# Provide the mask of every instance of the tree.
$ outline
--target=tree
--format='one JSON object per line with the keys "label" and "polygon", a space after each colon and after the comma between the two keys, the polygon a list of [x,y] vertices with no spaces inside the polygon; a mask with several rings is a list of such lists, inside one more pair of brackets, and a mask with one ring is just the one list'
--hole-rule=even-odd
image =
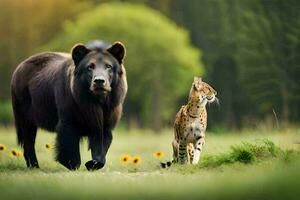
{"label": "tree", "polygon": [[247,107],[243,106],[250,103],[239,81],[239,73],[238,64],[235,55],[238,50],[237,47],[237,29],[239,21],[239,11],[242,3],[237,0],[226,0],[222,1],[216,0],[203,0],[199,1],[195,0],[188,1],[176,0],[173,6],[175,11],[172,15],[172,18],[189,29],[191,32],[191,37],[194,44],[203,50],[203,57],[206,73],[204,78],[217,89],[221,105],[219,109],[209,109],[209,124],[211,121],[214,126],[224,125],[229,128],[241,127],[242,119],[251,112],[254,110]]}
{"label": "tree", "polygon": [[253,100],[258,106],[261,113],[272,113],[272,109],[276,111],[284,122],[288,122],[292,111],[292,117],[299,116],[298,107],[300,101],[300,97],[299,93],[300,89],[299,81],[300,67],[299,57],[300,37],[300,2],[296,0],[285,1],[283,0],[277,0],[271,1],[265,0],[263,1],[251,1],[240,15],[241,17],[241,22],[239,26],[239,50],[237,53],[237,59],[240,65],[241,81]]}
{"label": "tree", "polygon": [[75,22],[66,22],[63,33],[47,45],[45,49],[52,50],[69,51],[72,46],[76,43],[85,43],[91,40],[100,39],[111,42],[119,40],[123,42],[127,48],[127,57],[125,60],[125,65],[127,73],[129,89],[125,108],[125,119],[132,122],[133,121],[141,126],[154,128],[158,130],[164,125],[169,124],[173,121],[173,117],[178,109],[177,103],[182,96],[187,95],[194,76],[203,74],[203,68],[200,59],[200,51],[191,46],[189,38],[188,32],[157,12],[144,6],[125,3],[114,3],[110,4],[104,4],[90,11],[80,14]]}
{"label": "tree", "polygon": [[175,0],[172,5],[174,11],[170,16],[191,31],[192,42],[204,51],[203,57],[206,72],[205,76],[218,91],[221,104],[220,111],[211,110],[209,120],[213,120],[214,124],[223,123],[228,127],[242,126],[242,122],[255,117],[257,121],[273,113],[273,108],[284,122],[290,118],[295,120],[300,118],[299,105],[299,71],[299,38],[300,20],[299,1],[295,0],[286,1],[282,0],[245,1],[231,0],[220,1],[216,0],[187,1]]}
{"label": "tree", "polygon": [[10,96],[10,80],[13,71],[19,63],[27,57],[36,52],[37,47],[52,39],[53,35],[60,31],[63,23],[65,19],[72,19],[79,11],[83,11],[89,7],[89,4],[80,0],[42,0],[38,1],[30,0],[0,0],[0,26],[2,27],[0,31],[0,50],[1,54],[0,67],[0,101],[6,101]]}

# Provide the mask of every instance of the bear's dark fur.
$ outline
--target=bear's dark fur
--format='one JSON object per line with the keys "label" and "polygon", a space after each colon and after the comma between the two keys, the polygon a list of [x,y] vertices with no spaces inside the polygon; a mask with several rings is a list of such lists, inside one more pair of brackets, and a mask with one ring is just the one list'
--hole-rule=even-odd
{"label": "bear's dark fur", "polygon": [[62,53],[43,53],[35,55],[25,60],[18,66],[13,75],[11,85],[12,102],[18,139],[19,144],[23,146],[24,150],[24,156],[28,167],[39,167],[34,147],[37,129],[39,127],[53,132],[57,132],[56,145],[56,160],[69,169],[74,170],[80,166],[81,162],[79,148],[80,139],[84,136],[88,137],[90,150],[91,148],[92,159],[85,164],[88,170],[93,170],[102,168],[105,163],[105,157],[112,140],[112,130],[120,118],[123,104],[127,91],[126,73],[123,64],[123,59],[125,55],[125,48],[122,43],[118,42],[106,49],[94,48],[90,49],[80,44],[75,46],[72,50],[71,55]]}

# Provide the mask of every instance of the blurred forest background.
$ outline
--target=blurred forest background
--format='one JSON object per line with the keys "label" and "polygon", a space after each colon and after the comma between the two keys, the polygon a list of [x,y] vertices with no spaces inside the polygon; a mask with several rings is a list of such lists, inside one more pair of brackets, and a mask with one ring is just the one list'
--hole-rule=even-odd
{"label": "blurred forest background", "polygon": [[125,64],[127,71],[129,90],[125,105],[125,109],[121,125],[126,127],[159,129],[172,126],[176,112],[186,100],[194,76],[201,76],[217,90],[221,106],[212,105],[208,108],[209,116],[209,128],[216,130],[235,129],[260,126],[261,122],[275,127],[282,124],[295,124],[300,120],[300,0],[253,0],[249,1],[229,0],[126,0],[119,1],[91,0],[0,0],[0,124],[8,126],[13,123],[10,99],[10,81],[12,73],[18,64],[32,54],[42,51],[69,51],[75,43],[85,43],[97,39],[113,42],[117,40],[124,42],[128,52]]}

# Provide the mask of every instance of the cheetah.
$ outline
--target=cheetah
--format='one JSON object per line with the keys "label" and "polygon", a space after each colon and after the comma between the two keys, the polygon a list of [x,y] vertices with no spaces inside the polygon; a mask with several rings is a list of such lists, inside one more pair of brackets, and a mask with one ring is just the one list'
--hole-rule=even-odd
{"label": "cheetah", "polygon": [[169,167],[172,163],[185,164],[189,163],[196,165],[199,161],[202,150],[205,143],[205,133],[207,125],[207,117],[206,104],[211,103],[215,101],[218,102],[217,93],[210,85],[206,83],[199,77],[195,77],[189,94],[189,99],[187,104],[181,107],[179,111],[176,116],[174,126],[174,139],[172,143],[173,149],[173,162],[161,163],[162,168]]}

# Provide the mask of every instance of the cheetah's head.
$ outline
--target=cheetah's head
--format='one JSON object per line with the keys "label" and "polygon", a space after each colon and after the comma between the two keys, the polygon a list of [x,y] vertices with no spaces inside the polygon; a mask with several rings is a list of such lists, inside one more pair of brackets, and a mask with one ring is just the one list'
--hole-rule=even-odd
{"label": "cheetah's head", "polygon": [[194,77],[194,81],[190,92],[189,98],[191,98],[196,101],[201,102],[201,104],[207,105],[206,104],[207,102],[211,103],[218,100],[217,99],[216,97],[217,93],[216,90],[212,88],[213,87],[203,81],[202,80],[200,77]]}

